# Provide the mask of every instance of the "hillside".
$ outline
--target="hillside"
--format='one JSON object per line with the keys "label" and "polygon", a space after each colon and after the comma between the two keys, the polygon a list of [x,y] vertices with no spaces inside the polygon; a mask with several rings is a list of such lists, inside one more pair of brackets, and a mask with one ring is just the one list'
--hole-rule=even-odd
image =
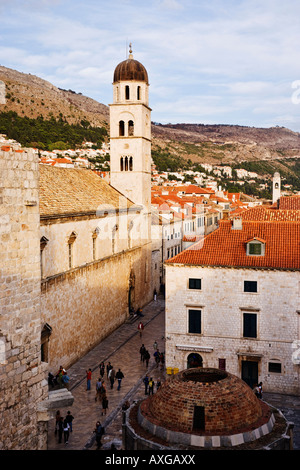
{"label": "hillside", "polygon": [[[300,158],[300,134],[282,127],[276,127],[267,129],[232,125],[174,124],[165,125],[152,123],[152,144],[153,152],[163,152],[176,159],[180,158],[193,163],[234,164],[244,161],[248,162],[263,161],[276,162],[280,165],[281,160],[285,161],[283,166],[289,165],[288,160],[291,159],[291,172],[295,159]],[[15,111],[20,117],[25,116],[35,119],[42,116],[48,120],[51,116],[57,119],[63,119],[71,124],[77,124],[86,120],[93,126],[104,126],[109,132],[109,107],[72,90],[64,90],[34,75],[26,74],[4,67],[0,65],[0,112]]]}
{"label": "hillside", "polygon": [[108,123],[109,115],[108,107],[90,98],[84,96],[71,90],[63,90],[40,78],[30,74],[26,74],[1,66],[0,67],[0,85],[2,81],[5,85],[0,88],[0,112],[9,111],[15,111],[21,116],[26,116],[32,118],[36,118],[40,116],[44,118],[48,118],[52,116],[57,118],[61,115],[71,124],[77,123],[82,120],[86,120],[90,122],[92,126],[101,126]]}

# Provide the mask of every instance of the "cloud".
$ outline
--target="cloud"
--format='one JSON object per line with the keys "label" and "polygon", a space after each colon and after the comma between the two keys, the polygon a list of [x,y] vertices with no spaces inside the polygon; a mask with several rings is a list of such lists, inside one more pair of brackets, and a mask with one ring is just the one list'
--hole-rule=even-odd
{"label": "cloud", "polygon": [[298,120],[300,105],[293,105],[291,83],[300,79],[299,45],[300,41],[300,3],[296,0],[267,0],[263,2],[256,0],[213,0],[209,2],[189,0],[114,0],[107,2],[96,0],[29,0],[4,2],[0,0],[0,11],[2,19],[0,34],[0,64],[45,78],[55,85],[79,91],[105,104],[111,101],[113,71],[119,61],[124,60],[128,52],[128,43],[132,41],[134,57],[146,66],[150,81],[150,98],[154,119],[165,123],[180,117],[191,120],[204,118],[246,122],[253,120],[253,125],[262,125],[279,117],[290,116]]}

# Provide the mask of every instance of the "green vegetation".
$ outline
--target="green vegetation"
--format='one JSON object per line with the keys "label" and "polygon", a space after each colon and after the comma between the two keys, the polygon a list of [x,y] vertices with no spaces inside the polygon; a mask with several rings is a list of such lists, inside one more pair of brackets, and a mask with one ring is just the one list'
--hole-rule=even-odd
{"label": "green vegetation", "polygon": [[57,120],[52,116],[45,120],[42,115],[36,119],[25,117],[20,117],[16,112],[10,111],[0,113],[0,134],[6,134],[8,138],[15,140],[25,147],[35,147],[40,149],[51,150],[56,149],[65,150],[69,148],[75,149],[81,146],[84,141],[89,141],[94,143],[97,148],[101,148],[103,140],[107,134],[106,128],[100,127],[92,127],[88,121],[84,120],[77,124],[69,124],[61,114]]}
{"label": "green vegetation", "polygon": [[159,147],[156,150],[152,149],[152,157],[158,171],[161,172],[169,171],[174,172],[178,171],[181,169],[189,169],[189,162],[183,158],[176,156],[172,155],[167,149],[163,150]]}

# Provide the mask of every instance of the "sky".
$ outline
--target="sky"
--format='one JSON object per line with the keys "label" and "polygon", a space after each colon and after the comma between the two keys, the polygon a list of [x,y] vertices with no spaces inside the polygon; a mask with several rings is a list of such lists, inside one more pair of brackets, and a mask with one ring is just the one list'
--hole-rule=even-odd
{"label": "sky", "polygon": [[131,41],[134,58],[143,64],[147,70],[150,84],[149,104],[152,110],[151,117],[153,122],[174,123],[224,124],[260,127],[283,126],[300,133],[300,0],[177,0],[0,0],[0,65],[25,73],[30,73],[48,81],[58,87],[75,91],[107,105],[112,102],[112,80],[115,67],[128,56],[128,46]]}

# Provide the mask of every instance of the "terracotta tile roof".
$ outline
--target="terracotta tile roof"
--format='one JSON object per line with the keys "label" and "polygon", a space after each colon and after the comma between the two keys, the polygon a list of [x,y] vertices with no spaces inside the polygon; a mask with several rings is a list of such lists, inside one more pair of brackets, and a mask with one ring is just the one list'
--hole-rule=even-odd
{"label": "terracotta tile roof", "polygon": [[99,211],[105,207],[119,209],[119,198],[123,207],[134,207],[133,203],[127,199],[91,170],[84,169],[60,168],[41,164],[39,167],[40,175],[40,216],[46,216],[63,215],[83,213],[89,213]]}
{"label": "terracotta tile roof", "polygon": [[300,210],[288,210],[276,209],[270,206],[258,206],[252,208],[246,209],[241,215],[244,220],[249,220],[256,221],[254,220],[269,221],[300,221]]}
{"label": "terracotta tile roof", "polygon": [[[260,268],[281,269],[300,269],[300,222],[243,221],[241,230],[233,230],[231,220],[222,220],[218,229],[176,256],[167,261],[166,264],[174,263],[191,265],[212,266]],[[246,242],[254,238],[259,238],[265,241],[265,255],[261,256],[252,256],[246,254]]]}
{"label": "terracotta tile roof", "polygon": [[279,202],[279,209],[286,210],[300,210],[300,196],[296,196],[288,196],[282,197],[281,195]]}

